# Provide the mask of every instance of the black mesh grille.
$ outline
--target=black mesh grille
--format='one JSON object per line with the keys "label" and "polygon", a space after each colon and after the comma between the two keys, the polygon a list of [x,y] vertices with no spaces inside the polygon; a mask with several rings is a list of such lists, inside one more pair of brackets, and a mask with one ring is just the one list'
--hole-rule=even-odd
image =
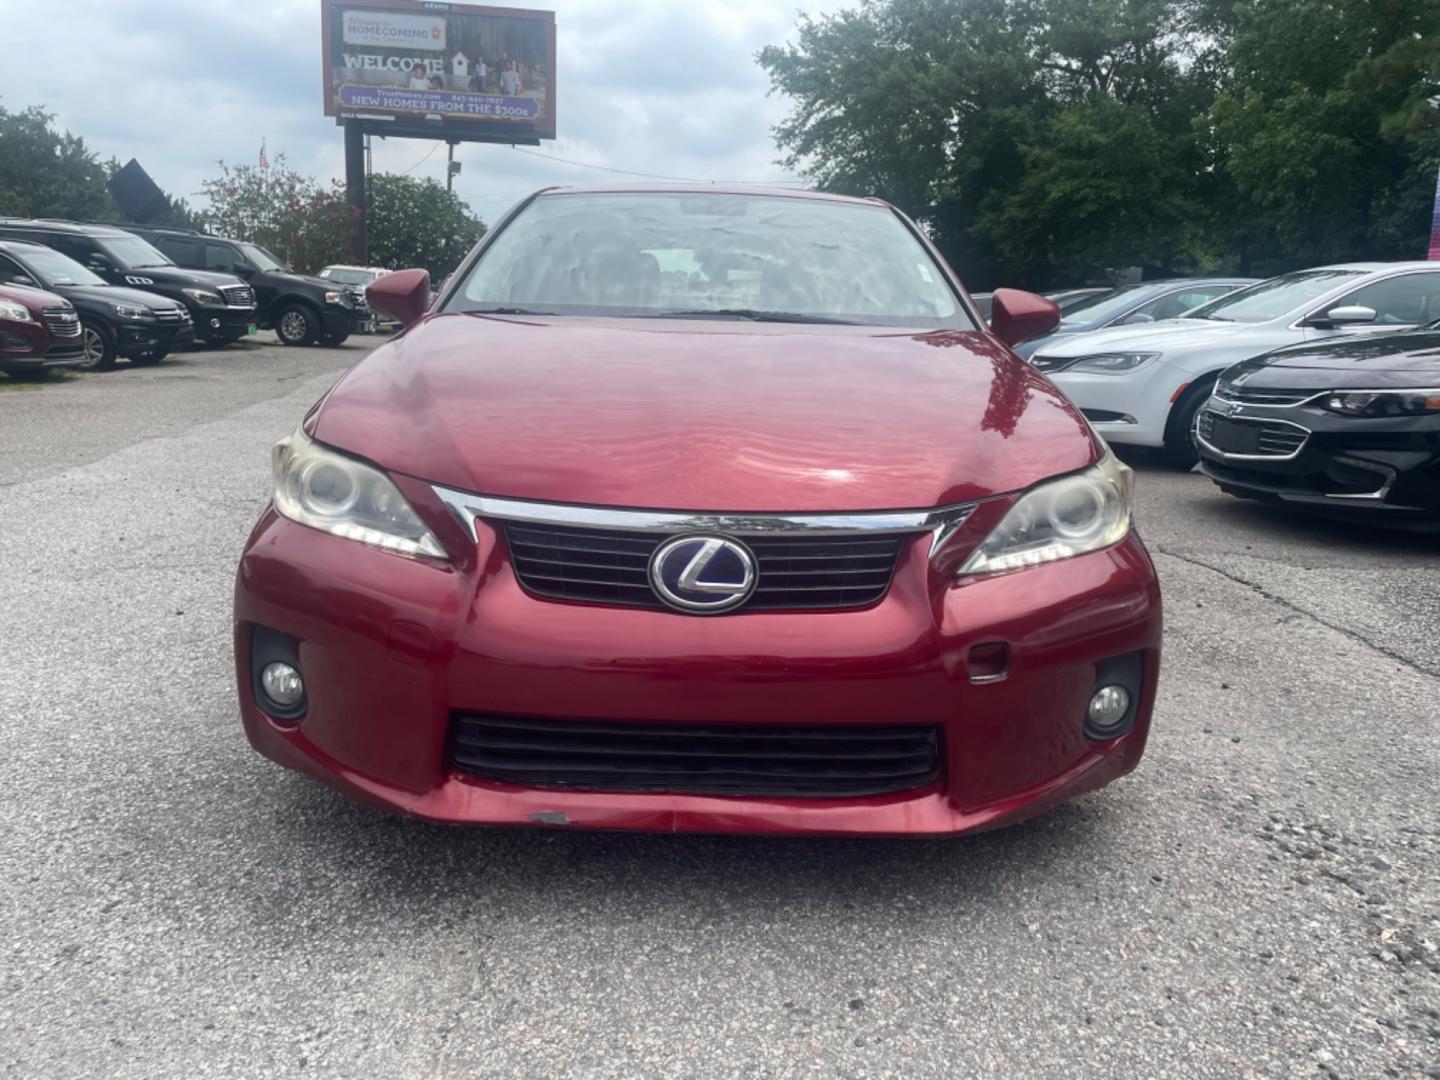
{"label": "black mesh grille", "polygon": [[1259,420],[1233,419],[1221,416],[1207,409],[1199,415],[1198,432],[1203,440],[1222,452],[1261,456],[1288,457],[1299,451],[1309,437],[1309,431],[1283,423],[1269,423]]}
{"label": "black mesh grille", "polygon": [[[518,579],[527,590],[543,597],[603,604],[620,604],[660,608],[664,606],[649,586],[649,559],[668,535],[511,523],[503,526]],[[879,601],[887,590],[902,547],[912,536],[760,536],[739,538],[755,555],[758,577],[756,591],[739,611],[860,607]]]}
{"label": "black mesh grille", "polygon": [[852,796],[909,790],[927,785],[939,776],[939,733],[934,727],[704,727],[580,722],[461,714],[453,720],[449,758],[456,771],[531,787],[556,787],[594,790],[797,797]]}

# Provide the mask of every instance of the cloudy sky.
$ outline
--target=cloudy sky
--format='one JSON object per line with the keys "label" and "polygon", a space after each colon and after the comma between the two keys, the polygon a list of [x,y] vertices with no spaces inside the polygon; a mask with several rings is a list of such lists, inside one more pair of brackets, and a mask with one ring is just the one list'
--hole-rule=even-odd
{"label": "cloudy sky", "polygon": [[[322,114],[320,0],[0,0],[4,55],[0,68],[0,104],[11,110],[42,104],[105,157],[137,158],[163,188],[191,198],[218,159],[254,164],[261,143],[304,172],[324,177],[343,175],[342,133]],[[698,179],[765,180],[786,177],[769,131],[787,109],[783,98],[767,96],[768,80],[752,59],[758,48],[790,39],[802,11],[815,16],[856,5],[856,0],[556,0],[516,5],[550,8],[558,13],[558,139],[541,144],[539,153],[620,169]],[[525,192],[549,184],[600,182],[624,178],[522,153],[509,147],[462,144],[456,153],[464,168],[456,189],[484,219],[491,219]],[[444,179],[444,144],[407,140],[375,141],[375,169]]]}

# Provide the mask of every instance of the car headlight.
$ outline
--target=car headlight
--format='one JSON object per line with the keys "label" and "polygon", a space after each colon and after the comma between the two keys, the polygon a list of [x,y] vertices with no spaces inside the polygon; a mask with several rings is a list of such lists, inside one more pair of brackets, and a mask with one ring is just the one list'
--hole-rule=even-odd
{"label": "car headlight", "polygon": [[1410,390],[1381,391],[1337,392],[1326,396],[1321,402],[1322,407],[1328,411],[1355,417],[1381,417],[1421,415],[1440,412],[1440,389],[1414,389]]}
{"label": "car headlight", "polygon": [[295,522],[402,555],[446,559],[444,549],[415,513],[393,482],[380,470],[322,446],[298,430],[275,445],[272,456],[274,486],[273,501],[278,512]]}
{"label": "car headlight", "polygon": [[325,304],[346,307],[351,307],[351,302],[348,293],[341,291],[327,291],[324,296]]}
{"label": "car headlight", "polygon": [[1080,358],[1063,369],[1072,372],[1083,372],[1099,374],[1119,375],[1128,374],[1149,364],[1162,354],[1152,352],[1118,352],[1112,353],[1096,354]]}
{"label": "car headlight", "polygon": [[17,322],[28,322],[33,320],[27,308],[20,304],[0,299],[0,319]]}
{"label": "car headlight", "polygon": [[141,320],[151,318],[152,312],[144,307],[120,303],[111,304],[114,313],[121,319],[134,320]]}
{"label": "car headlight", "polygon": [[1124,539],[1131,529],[1133,472],[1108,451],[1101,461],[1082,472],[1044,482],[1022,495],[960,568],[960,577],[1013,570],[1083,554],[1113,545]]}
{"label": "car headlight", "polygon": [[224,306],[224,301],[218,293],[200,288],[184,288],[180,291],[185,295],[198,304],[205,306]]}

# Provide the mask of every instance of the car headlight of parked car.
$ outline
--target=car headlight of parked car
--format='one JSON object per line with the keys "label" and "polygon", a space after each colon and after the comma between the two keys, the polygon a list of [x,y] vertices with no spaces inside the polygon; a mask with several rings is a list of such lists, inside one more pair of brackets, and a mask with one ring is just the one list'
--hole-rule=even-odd
{"label": "car headlight of parked car", "polygon": [[1022,495],[959,570],[960,577],[1013,570],[1092,552],[1116,544],[1130,532],[1132,516],[1133,471],[1108,451],[1101,461],[1082,472],[1044,482]]}
{"label": "car headlight of parked car", "polygon": [[193,301],[203,306],[224,306],[225,301],[218,293],[199,288],[185,288],[181,291]]}
{"label": "car headlight of parked car", "polygon": [[29,311],[23,305],[0,299],[0,319],[17,322],[27,322],[32,321]]}
{"label": "car headlight of parked car", "polygon": [[1339,392],[1328,395],[1322,401],[1322,407],[1329,411],[1355,417],[1384,417],[1418,415],[1440,412],[1440,389],[1408,389],[1391,391],[1359,391]]}
{"label": "car headlight of parked car", "polygon": [[1071,372],[1118,375],[1128,374],[1149,364],[1162,354],[1153,352],[1118,352],[1093,355],[1082,357],[1067,365],[1062,369]]}
{"label": "car headlight of parked car", "polygon": [[120,303],[110,305],[118,318],[129,320],[142,320],[152,318],[153,314],[150,310],[144,307]]}
{"label": "car headlight of parked car", "polygon": [[346,307],[351,307],[352,303],[348,293],[341,291],[332,291],[325,292],[324,299],[326,304],[330,305]]}
{"label": "car headlight of parked car", "polygon": [[299,430],[276,444],[272,456],[274,486],[273,501],[277,512],[299,523],[401,555],[446,558],[443,548],[410,506],[393,482],[380,470],[322,446]]}

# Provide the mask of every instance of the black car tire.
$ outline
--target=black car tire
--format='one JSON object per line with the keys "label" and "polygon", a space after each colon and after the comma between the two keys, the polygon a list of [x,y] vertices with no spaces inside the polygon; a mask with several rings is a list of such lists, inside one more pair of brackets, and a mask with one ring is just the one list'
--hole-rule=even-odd
{"label": "black car tire", "polygon": [[1165,454],[1169,462],[1177,468],[1188,470],[1194,467],[1200,457],[1195,441],[1195,426],[1200,409],[1211,395],[1217,378],[1211,374],[1191,384],[1172,407],[1166,426],[1165,437]]}
{"label": "black car tire", "polygon": [[114,339],[108,326],[96,320],[82,318],[82,343],[84,362],[76,366],[79,371],[108,371],[115,367],[117,354]]}
{"label": "black car tire", "polygon": [[297,346],[313,344],[320,336],[320,321],[318,315],[304,304],[294,303],[285,306],[277,312],[274,323],[276,333],[282,345]]}
{"label": "black car tire", "polygon": [[152,366],[157,365],[164,360],[169,351],[157,349],[138,354],[130,358],[133,366]]}
{"label": "black car tire", "polygon": [[320,339],[320,343],[327,347],[336,347],[343,343],[348,337],[349,333],[340,333],[338,334],[325,334]]}

